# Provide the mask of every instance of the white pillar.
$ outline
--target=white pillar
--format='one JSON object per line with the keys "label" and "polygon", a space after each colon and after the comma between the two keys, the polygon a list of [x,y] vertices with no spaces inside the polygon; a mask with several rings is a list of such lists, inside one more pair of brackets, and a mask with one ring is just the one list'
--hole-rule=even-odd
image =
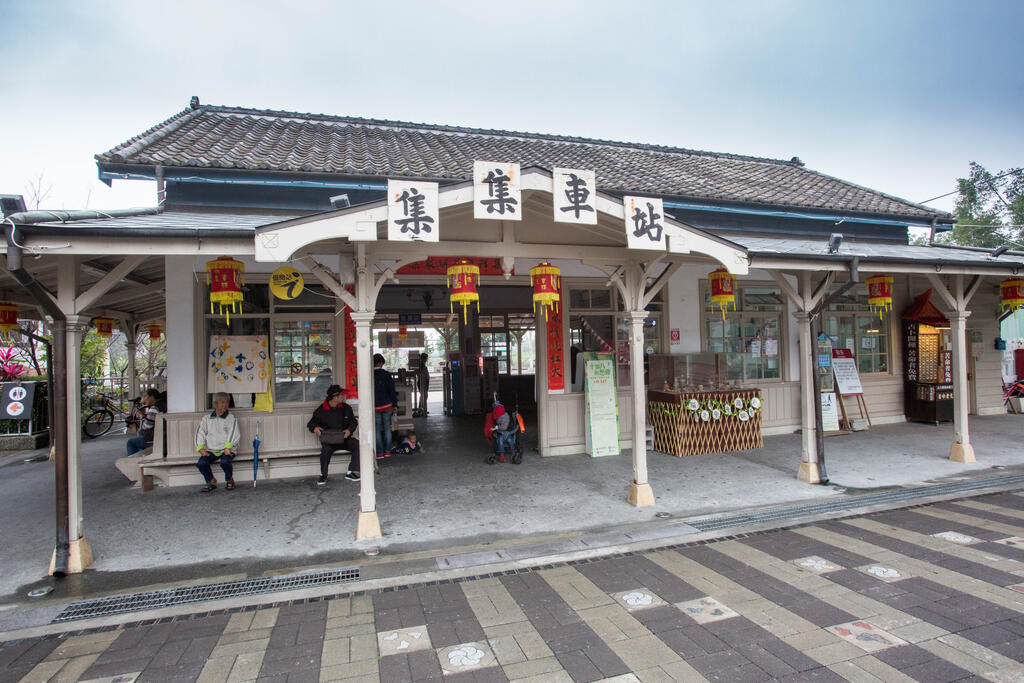
{"label": "white pillar", "polygon": [[358,311],[351,314],[356,327],[357,377],[359,398],[358,407],[358,435],[360,446],[360,509],[357,527],[357,540],[378,538],[382,536],[378,514],[376,510],[374,472],[376,452],[375,443],[372,350],[371,327],[374,316],[373,311]]}
{"label": "white pillar", "polygon": [[950,459],[959,462],[976,462],[975,454],[969,438],[969,387],[967,375],[967,356],[966,323],[971,311],[954,311],[949,315],[953,348],[953,372],[954,418],[955,437],[950,452]]}
{"label": "white pillar", "polygon": [[548,427],[549,421],[554,418],[549,409],[548,368],[547,319],[541,314],[535,316],[535,385],[537,409],[538,435],[538,450],[541,456],[550,455],[550,448],[548,443],[550,431]]}
{"label": "white pillar", "polygon": [[70,546],[69,550],[68,573],[79,573],[93,563],[93,555],[84,535],[83,493],[82,482],[82,433],[81,410],[81,347],[83,338],[89,327],[90,318],[86,316],[68,315],[67,319],[66,336],[67,354],[66,361],[67,383],[67,452],[69,533]]}
{"label": "white pillar", "polygon": [[196,352],[196,338],[205,331],[196,328],[194,259],[190,256],[165,256],[166,347],[167,373],[168,412],[190,412],[206,407],[197,404],[196,370],[199,359]]}
{"label": "white pillar", "polygon": [[126,370],[128,387],[127,388],[130,399],[139,396],[139,387],[136,364],[137,346],[135,339],[134,325],[129,325],[125,332],[128,340],[126,344],[127,366]]}
{"label": "white pillar", "polygon": [[815,381],[816,377],[815,356],[816,352],[815,341],[812,337],[810,316],[805,312],[798,312],[793,315],[798,322],[799,334],[800,373],[802,432],[802,450],[798,476],[799,480],[814,484],[820,483],[820,474],[817,461],[817,449],[815,411],[815,401],[818,400]]}
{"label": "white pillar", "polygon": [[646,392],[644,382],[643,349],[644,338],[643,325],[647,314],[643,311],[631,311],[629,315],[630,319],[630,364],[633,401],[633,479],[626,502],[639,507],[653,505],[655,501],[653,491],[648,481],[646,442]]}

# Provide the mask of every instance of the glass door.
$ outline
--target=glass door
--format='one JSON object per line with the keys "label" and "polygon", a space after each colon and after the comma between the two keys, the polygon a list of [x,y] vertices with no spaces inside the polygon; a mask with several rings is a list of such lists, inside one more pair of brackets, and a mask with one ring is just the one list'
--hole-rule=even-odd
{"label": "glass door", "polygon": [[326,395],[326,390],[333,381],[332,357],[333,339],[331,320],[314,320],[310,321],[276,321],[274,325],[274,372],[275,400],[279,402],[297,402],[322,400]]}

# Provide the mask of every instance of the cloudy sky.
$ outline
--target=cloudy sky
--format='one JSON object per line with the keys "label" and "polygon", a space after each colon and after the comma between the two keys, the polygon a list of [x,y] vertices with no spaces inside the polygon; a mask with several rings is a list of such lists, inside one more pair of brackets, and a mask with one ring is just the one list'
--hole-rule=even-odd
{"label": "cloudy sky", "polygon": [[[1024,54],[1021,47],[1024,2],[987,0],[811,0],[683,2],[532,0],[512,2],[415,1],[274,3],[257,1],[81,2],[0,0],[6,35],[0,44],[5,90],[0,114],[0,193],[29,194],[41,175],[46,208],[113,208],[154,204],[154,189],[144,182],[117,182],[112,190],[97,181],[93,156],[186,108],[192,94],[208,103],[578,135],[789,159],[796,155],[814,169],[918,202],[950,191],[973,159],[993,170],[1024,165]],[[950,210],[952,197],[932,204]]]}

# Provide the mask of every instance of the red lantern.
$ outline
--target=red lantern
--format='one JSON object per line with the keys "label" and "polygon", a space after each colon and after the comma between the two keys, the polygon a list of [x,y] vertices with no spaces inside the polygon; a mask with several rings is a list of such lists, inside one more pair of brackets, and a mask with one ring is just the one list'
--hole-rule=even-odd
{"label": "red lantern", "polygon": [[150,340],[159,340],[162,335],[162,330],[161,326],[156,324],[148,325],[148,335]]}
{"label": "red lantern", "polygon": [[451,288],[450,301],[450,310],[453,310],[454,303],[460,303],[463,309],[464,322],[468,322],[466,309],[472,302],[476,302],[477,311],[479,312],[479,295],[477,288],[479,283],[480,271],[479,267],[462,259],[458,264],[451,266],[447,269],[447,284]]}
{"label": "red lantern", "polygon": [[208,276],[207,280],[210,287],[210,295],[211,315],[215,303],[219,304],[221,312],[225,314],[225,318],[228,325],[230,324],[229,311],[236,312],[236,305],[243,301],[241,287],[244,283],[244,264],[230,257],[221,257],[206,264],[206,268]]}
{"label": "red lantern", "polygon": [[883,311],[887,311],[891,310],[892,304],[892,286],[894,279],[888,276],[877,274],[866,280],[868,291],[868,300],[869,308],[873,311],[877,309],[881,321]]}
{"label": "red lantern", "polygon": [[723,268],[719,268],[708,275],[711,286],[711,298],[712,310],[716,305],[720,308],[723,321],[729,304],[733,305],[735,311],[735,289],[736,277]]}
{"label": "red lantern", "polygon": [[18,315],[21,308],[16,305],[4,302],[0,304],[0,329],[5,337],[11,332],[19,329]]}
{"label": "red lantern", "polygon": [[1016,317],[1017,310],[1024,306],[1024,279],[1016,278],[1012,278],[1000,282],[1001,298],[1001,307],[1003,310],[1010,309]]}
{"label": "red lantern", "polygon": [[560,269],[546,262],[543,262],[530,270],[531,284],[533,288],[533,294],[532,298],[534,305],[540,304],[544,311],[546,321],[548,317],[549,308],[557,312],[560,299]]}
{"label": "red lantern", "polygon": [[94,321],[97,333],[105,339],[109,339],[112,335],[115,322],[113,319],[105,318],[95,318]]}
{"label": "red lantern", "polygon": [[401,325],[398,328],[398,336],[403,339],[408,337],[408,330],[407,326]]}

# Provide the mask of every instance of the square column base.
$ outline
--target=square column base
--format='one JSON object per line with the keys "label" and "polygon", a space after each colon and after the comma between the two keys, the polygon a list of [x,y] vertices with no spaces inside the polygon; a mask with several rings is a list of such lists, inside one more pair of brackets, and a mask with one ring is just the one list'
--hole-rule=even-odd
{"label": "square column base", "polygon": [[368,512],[360,511],[358,516],[356,540],[361,540],[381,538],[382,534],[378,515],[376,510]]}
{"label": "square column base", "polygon": [[951,447],[949,458],[952,461],[964,463],[971,463],[976,462],[975,453],[972,445],[968,443],[966,444],[954,442]]}
{"label": "square column base", "polygon": [[[67,572],[69,574],[75,574],[80,573],[94,562],[94,558],[90,546],[84,537],[70,542]],[[55,548],[49,567],[49,576],[54,574],[56,554]]]}
{"label": "square column base", "polygon": [[806,482],[810,484],[820,484],[821,480],[818,465],[816,462],[811,462],[801,461],[797,476],[798,480]]}
{"label": "square column base", "polygon": [[639,507],[650,506],[654,505],[655,501],[652,487],[648,484],[638,484],[632,481],[627,499],[629,504]]}

